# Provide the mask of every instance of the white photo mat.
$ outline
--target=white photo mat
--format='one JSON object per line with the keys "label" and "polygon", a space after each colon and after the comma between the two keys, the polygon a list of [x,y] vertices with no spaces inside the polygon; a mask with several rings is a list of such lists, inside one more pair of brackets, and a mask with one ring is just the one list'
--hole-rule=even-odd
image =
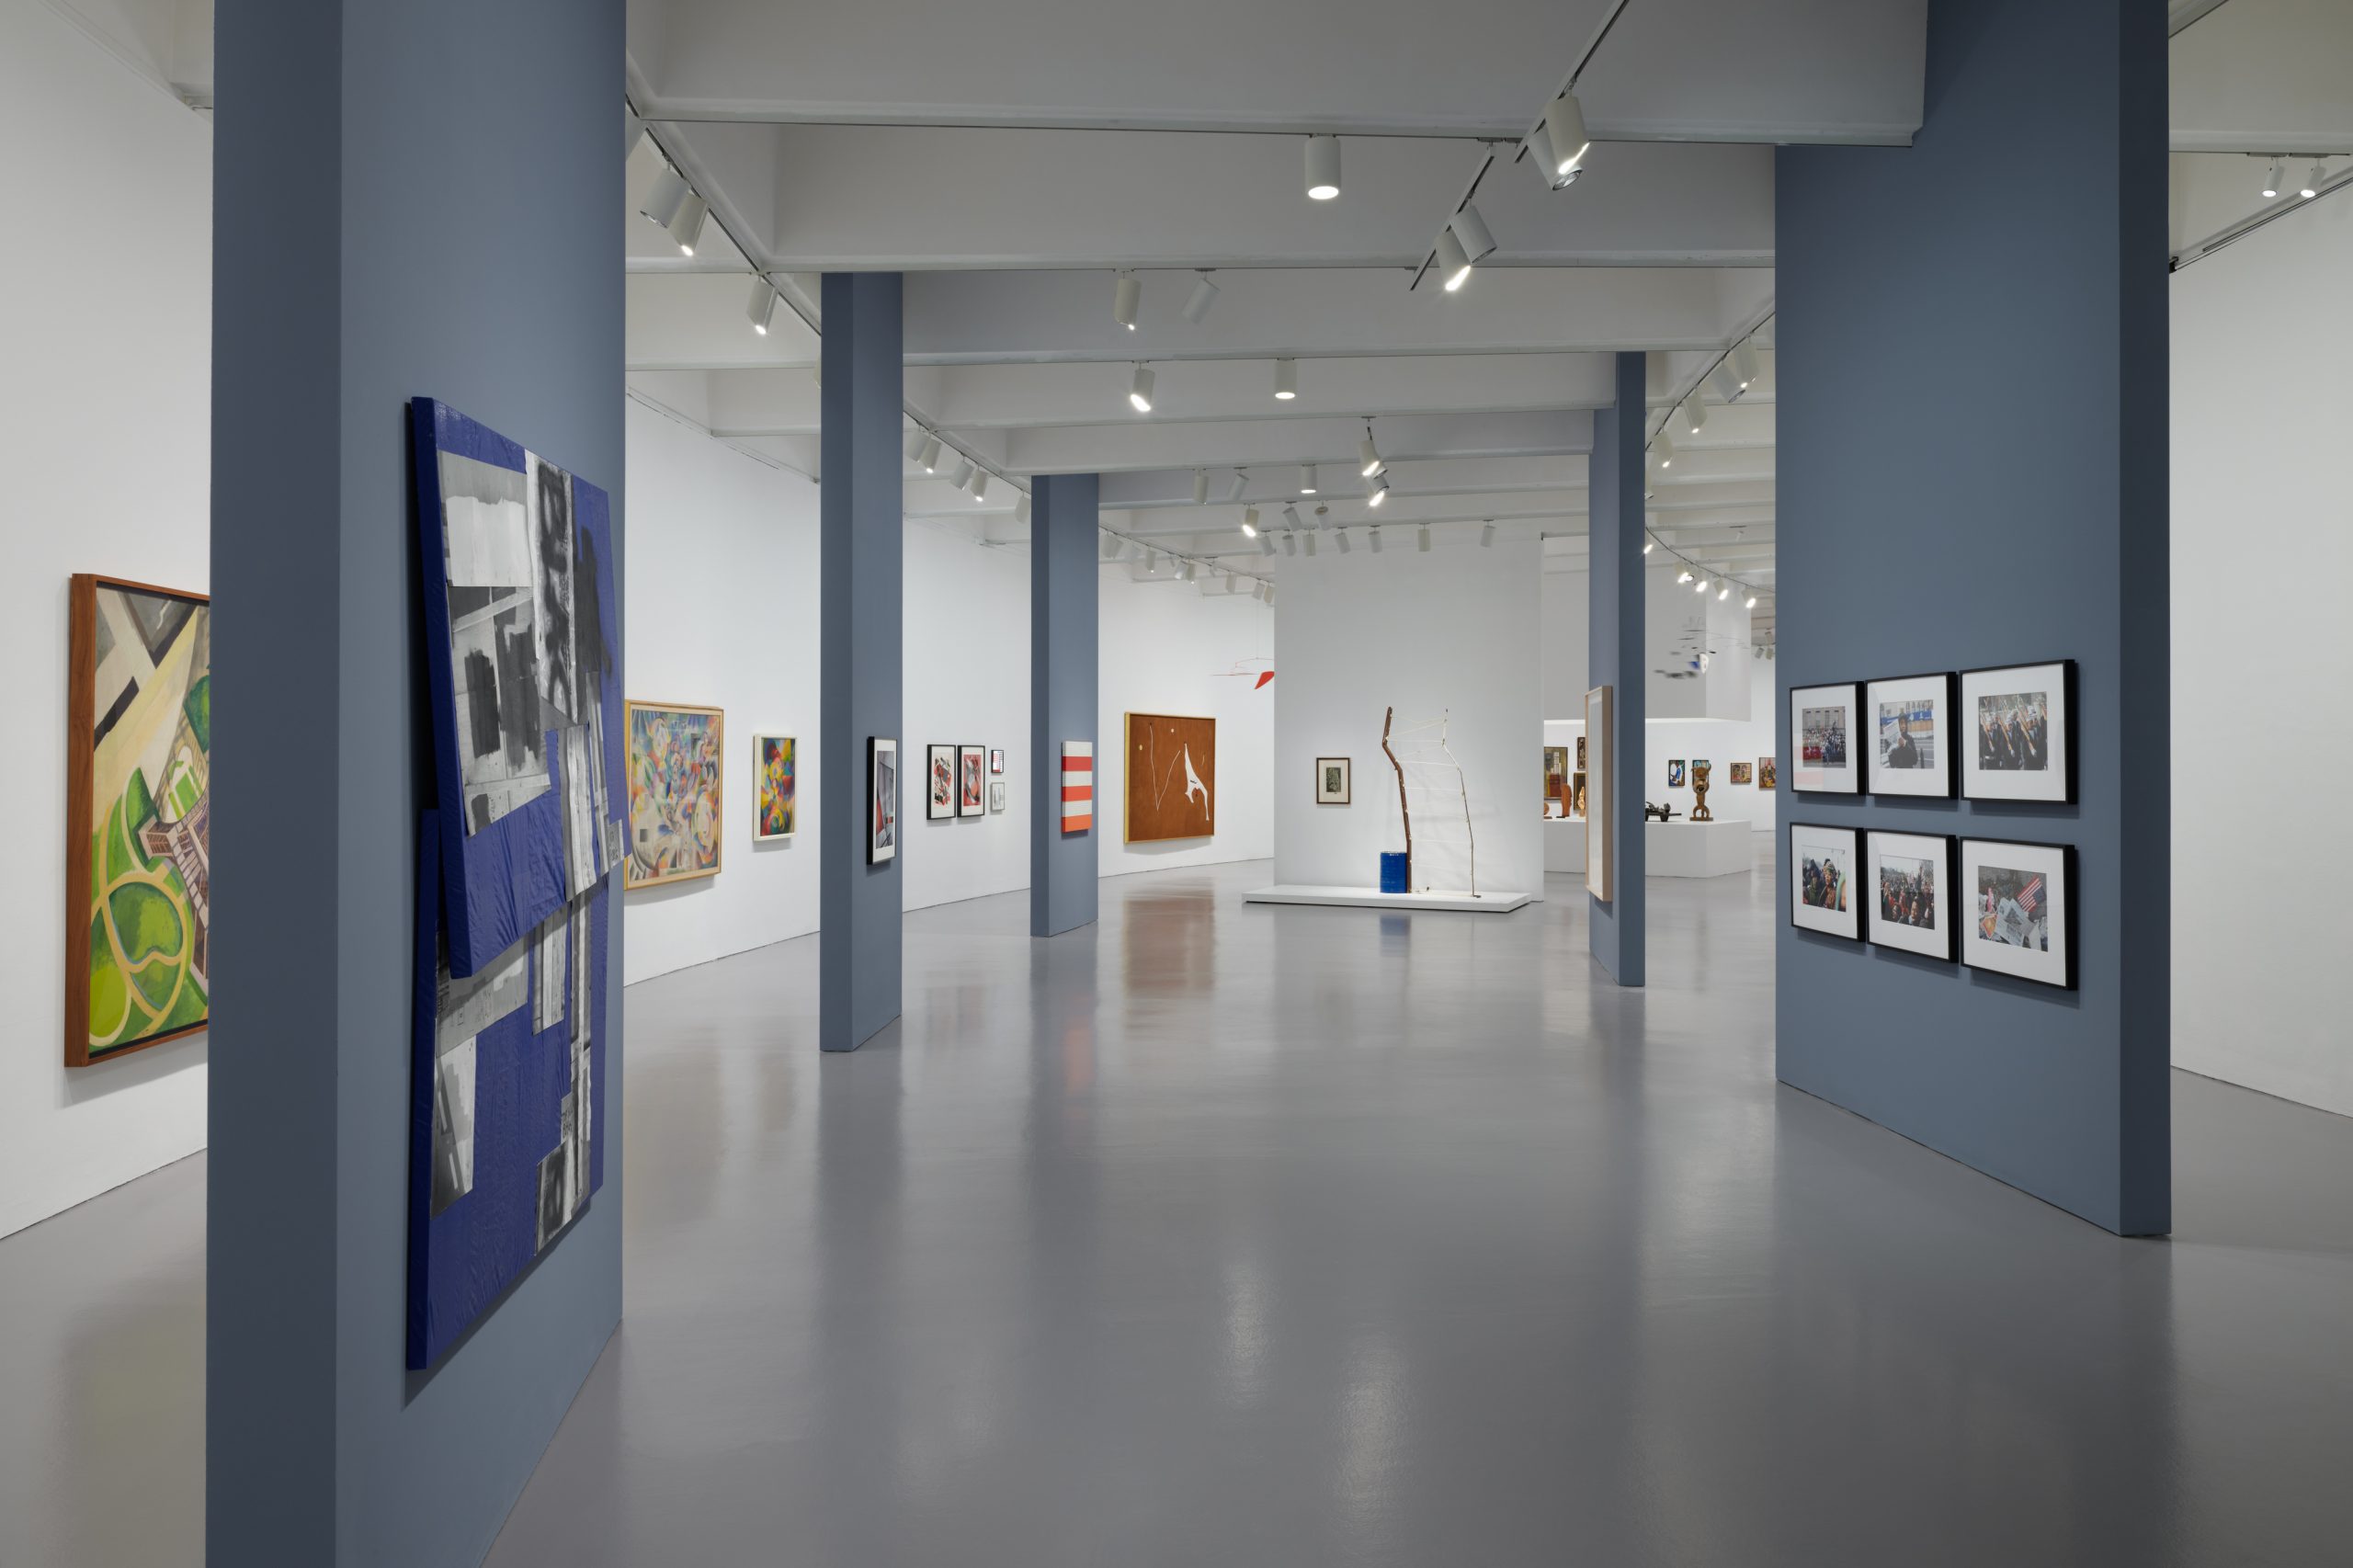
{"label": "white photo mat", "polygon": [[1961,904],[1961,961],[1968,966],[2060,988],[2074,986],[2072,944],[2072,849],[2066,846],[1963,837],[1959,846],[1956,887]]}
{"label": "white photo mat", "polygon": [[1869,743],[1859,722],[1859,687],[1851,682],[1791,689],[1790,695],[1790,757],[1789,787],[1800,790],[1851,794],[1859,792],[1862,779],[1861,747]]}
{"label": "white photo mat", "polygon": [[1924,835],[1872,830],[1866,839],[1865,915],[1869,940],[1876,945],[1949,962],[1955,956],[1955,915],[1952,839],[1943,835]]}
{"label": "white photo mat", "polygon": [[1957,713],[1961,721],[1960,793],[1966,798],[2066,803],[2073,801],[2072,702],[2075,682],[2071,660],[1960,672]]}
{"label": "white photo mat", "polygon": [[[1861,940],[1860,906],[1864,891],[1858,830],[1809,824],[1791,824],[1789,828],[1790,870],[1789,903],[1790,923],[1796,928],[1852,940]],[[1833,898],[1835,904],[1817,901]]]}
{"label": "white photo mat", "polygon": [[1953,677],[1948,672],[1871,681],[1866,686],[1862,711],[1870,770],[1870,792],[1880,795],[1940,798],[1952,796],[1954,772]]}

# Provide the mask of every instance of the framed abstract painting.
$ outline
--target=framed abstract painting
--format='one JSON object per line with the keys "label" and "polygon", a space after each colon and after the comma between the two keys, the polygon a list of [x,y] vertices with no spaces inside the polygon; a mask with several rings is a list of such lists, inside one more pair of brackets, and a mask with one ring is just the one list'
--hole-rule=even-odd
{"label": "framed abstract painting", "polygon": [[79,1067],[204,1029],[209,1017],[210,606],[207,596],[78,574],[70,583],[66,908],[65,1064]]}
{"label": "framed abstract painting", "polygon": [[1132,713],[1126,714],[1127,741],[1124,837],[1126,842],[1165,841],[1213,836],[1216,770],[1216,724],[1215,718]]}
{"label": "framed abstract painting", "polygon": [[868,864],[882,864],[895,859],[899,814],[899,745],[896,738],[870,737],[870,749],[868,818]]}
{"label": "framed abstract painting", "polygon": [[797,832],[797,763],[795,737],[757,733],[751,738],[756,789],[755,840],[763,841],[791,837]]}
{"label": "framed abstract painting", "polygon": [[967,817],[985,815],[985,749],[983,745],[971,744],[959,747],[959,781],[958,815]]}
{"label": "framed abstract painting", "polygon": [[957,816],[958,781],[958,747],[954,744],[931,744],[926,748],[926,820],[940,820]]}
{"label": "framed abstract painting", "polygon": [[627,704],[629,841],[624,887],[633,889],[715,875],[722,867],[723,809],[723,714],[717,709],[631,701]]}
{"label": "framed abstract painting", "polygon": [[1094,776],[1094,748],[1092,741],[1065,741],[1061,744],[1061,778],[1059,800],[1061,831],[1065,835],[1090,831],[1093,824]]}

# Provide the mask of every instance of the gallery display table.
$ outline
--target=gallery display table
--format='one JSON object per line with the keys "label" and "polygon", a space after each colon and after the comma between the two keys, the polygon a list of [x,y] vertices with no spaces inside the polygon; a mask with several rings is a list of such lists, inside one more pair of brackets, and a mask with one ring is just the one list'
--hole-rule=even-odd
{"label": "gallery display table", "polygon": [[1500,914],[1518,910],[1529,903],[1532,896],[1525,892],[1490,892],[1476,899],[1467,892],[1440,890],[1404,893],[1384,893],[1371,888],[1285,884],[1254,890],[1245,895],[1245,903],[1324,905],[1396,910],[1432,911],[1439,910]]}
{"label": "gallery display table", "polygon": [[1753,860],[1752,824],[1744,819],[1693,823],[1685,818],[1665,822],[1645,822],[1646,875],[1703,879],[1750,871]]}
{"label": "gallery display table", "polygon": [[1543,828],[1543,867],[1548,873],[1571,873],[1582,875],[1586,869],[1586,823],[1583,817],[1544,818]]}

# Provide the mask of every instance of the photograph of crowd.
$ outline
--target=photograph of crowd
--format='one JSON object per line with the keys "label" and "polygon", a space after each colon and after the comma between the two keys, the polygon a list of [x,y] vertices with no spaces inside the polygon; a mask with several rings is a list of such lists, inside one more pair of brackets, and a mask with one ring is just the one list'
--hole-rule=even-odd
{"label": "photograph of crowd", "polygon": [[1888,856],[1880,860],[1880,917],[1886,923],[1921,929],[1936,928],[1936,865],[1931,859]]}
{"label": "photograph of crowd", "polygon": [[1801,757],[1807,767],[1842,768],[1847,766],[1847,709],[1841,707],[1803,708],[1801,711]]}
{"label": "photograph of crowd", "polygon": [[1979,937],[1985,941],[2034,952],[2048,952],[2050,945],[2048,890],[2043,873],[1981,863],[1976,873],[1976,915]]}
{"label": "photograph of crowd", "polygon": [[2047,691],[1981,696],[1977,701],[1978,769],[1984,771],[2046,771],[2051,766],[2049,699]]}
{"label": "photograph of crowd", "polygon": [[1810,907],[1844,913],[1848,908],[1848,890],[1851,878],[1850,856],[1838,849],[1808,850],[1802,858],[1802,901]]}
{"label": "photograph of crowd", "polygon": [[1893,770],[1924,770],[1937,767],[1934,702],[1927,699],[1910,699],[1881,702],[1878,706],[1878,726],[1879,767]]}

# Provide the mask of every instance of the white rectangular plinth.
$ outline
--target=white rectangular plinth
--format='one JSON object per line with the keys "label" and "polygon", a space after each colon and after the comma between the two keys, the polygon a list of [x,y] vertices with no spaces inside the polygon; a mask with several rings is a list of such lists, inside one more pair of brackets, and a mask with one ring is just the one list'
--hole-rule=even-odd
{"label": "white rectangular plinth", "polygon": [[1252,891],[1244,896],[1246,903],[1358,907],[1396,910],[1458,911],[1478,913],[1508,913],[1529,903],[1531,895],[1522,892],[1490,892],[1475,898],[1466,892],[1438,890],[1408,893],[1384,893],[1370,888],[1284,884]]}
{"label": "white rectangular plinth", "polygon": [[1706,879],[1751,870],[1753,852],[1750,824],[1745,820],[1699,822],[1677,820],[1663,823],[1652,821],[1645,823],[1646,875]]}
{"label": "white rectangular plinth", "polygon": [[1546,872],[1583,874],[1586,869],[1586,821],[1582,818],[1548,818],[1543,823],[1543,860]]}

